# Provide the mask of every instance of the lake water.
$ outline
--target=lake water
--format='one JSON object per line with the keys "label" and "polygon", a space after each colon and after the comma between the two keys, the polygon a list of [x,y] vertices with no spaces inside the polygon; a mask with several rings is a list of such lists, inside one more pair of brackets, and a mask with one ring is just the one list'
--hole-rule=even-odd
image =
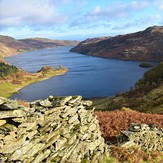
{"label": "lake water", "polygon": [[30,101],[37,99],[44,99],[50,95],[58,96],[77,95],[81,95],[85,98],[99,97],[112,96],[118,93],[126,91],[130,89],[134,85],[136,81],[142,77],[144,73],[148,69],[140,68],[139,65],[140,62],[132,61],[124,61],[111,59],[107,59],[89,56],[70,52],[68,51],[73,47],[60,47],[62,48],[57,48],[40,50],[31,52],[27,52],[22,54],[11,57],[6,58],[7,61],[12,64],[22,68],[29,72],[37,72],[41,67],[46,65],[57,66],[61,65],[68,68],[69,72],[61,76],[54,77],[50,79],[36,83],[30,85],[20,90],[20,92],[12,96],[13,99],[24,99]]}

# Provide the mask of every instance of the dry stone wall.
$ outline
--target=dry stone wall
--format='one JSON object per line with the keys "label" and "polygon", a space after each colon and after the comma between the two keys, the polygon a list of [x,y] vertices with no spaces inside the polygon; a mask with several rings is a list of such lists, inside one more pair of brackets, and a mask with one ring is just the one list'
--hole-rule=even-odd
{"label": "dry stone wall", "polygon": [[92,101],[84,101],[81,96],[56,97],[50,96],[44,100],[38,100],[30,103],[30,107],[26,107],[21,105],[15,100],[9,100],[4,98],[0,98],[0,162],[4,162],[8,163],[12,162],[21,163],[34,163],[47,162],[76,163],[84,161],[93,162],[91,163],[101,162],[108,154],[108,150],[101,135],[98,121],[93,111],[92,105]]}
{"label": "dry stone wall", "polygon": [[163,129],[159,129],[153,124],[148,125],[146,124],[140,124],[132,123],[127,131],[122,131],[120,132],[124,135],[120,138],[124,139],[125,137],[126,141],[127,142],[124,142],[122,146],[127,148],[134,147],[138,148],[139,149],[143,149],[147,151],[158,151],[163,152]]}

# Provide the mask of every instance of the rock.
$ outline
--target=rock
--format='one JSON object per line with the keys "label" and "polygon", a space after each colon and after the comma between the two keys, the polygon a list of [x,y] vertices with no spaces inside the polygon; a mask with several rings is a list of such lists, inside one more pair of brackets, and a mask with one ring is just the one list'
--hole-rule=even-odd
{"label": "rock", "polygon": [[60,101],[60,105],[64,105],[73,98],[71,97],[73,96],[67,96],[69,97],[65,97]]}
{"label": "rock", "polygon": [[1,111],[0,114],[0,119],[9,118],[22,117],[26,115],[24,111],[22,110],[10,110],[8,111]]}
{"label": "rock", "polygon": [[77,97],[73,97],[73,99],[72,99],[68,102],[71,106],[71,104],[75,104],[81,101],[82,97],[80,96],[75,96]]}
{"label": "rock", "polygon": [[92,106],[93,102],[92,104],[92,101],[88,100],[87,101],[83,101],[82,104],[82,105],[87,106]]}
{"label": "rock", "polygon": [[7,102],[7,99],[6,99],[2,97],[0,97],[0,105],[1,105]]}
{"label": "rock", "polygon": [[133,146],[139,149],[143,149],[147,151],[163,151],[163,130],[156,128],[156,126],[155,125],[139,124],[133,123],[135,124],[131,124],[128,131],[122,131],[121,133],[127,137],[127,139],[123,139],[123,135],[122,138],[122,140],[127,140],[127,142],[123,142],[122,148],[123,147],[129,148]]}
{"label": "rock", "polygon": [[78,119],[78,115],[77,114],[73,116],[69,119],[68,123],[70,123],[70,124],[77,120]]}
{"label": "rock", "polygon": [[4,125],[6,122],[6,120],[0,120],[0,126]]}
{"label": "rock", "polygon": [[[0,109],[5,110],[13,110],[21,108],[20,107],[17,101],[15,100],[10,101],[8,100],[9,101],[5,100],[7,101],[4,100],[2,101],[0,102],[4,104],[2,104],[0,105]],[[0,99],[2,100],[2,98]]]}
{"label": "rock", "polygon": [[47,107],[52,107],[51,102],[47,99],[45,100],[43,100],[39,101],[39,104],[44,107],[49,108]]}
{"label": "rock", "polygon": [[49,156],[51,152],[48,148],[47,150],[42,152],[41,154],[40,152],[32,162],[35,163],[39,163],[43,161],[41,160],[43,160]]}
{"label": "rock", "polygon": [[38,100],[30,103],[30,108],[19,106],[16,101],[3,98],[0,98],[1,106],[6,106],[4,110],[0,110],[0,157],[3,162],[17,162],[21,163],[26,162],[30,163],[49,162],[69,162],[71,163],[82,162],[83,159],[91,162],[103,160],[108,154],[107,145],[105,144],[100,131],[98,121],[94,113],[91,109],[91,101],[83,101],[81,96],[56,97],[50,96],[44,100]]}

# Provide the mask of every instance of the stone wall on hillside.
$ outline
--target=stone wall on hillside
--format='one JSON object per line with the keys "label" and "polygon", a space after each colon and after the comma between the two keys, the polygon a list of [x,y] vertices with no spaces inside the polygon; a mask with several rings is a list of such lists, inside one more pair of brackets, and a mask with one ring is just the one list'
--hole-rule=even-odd
{"label": "stone wall on hillside", "polygon": [[125,141],[124,141],[122,147],[128,148],[132,148],[132,147],[145,150],[146,151],[150,152],[154,151],[158,151],[163,152],[163,129],[160,129],[155,126],[157,125],[152,124],[146,125],[148,124],[140,124],[132,123],[129,128],[129,129],[125,131],[121,131],[122,135],[123,134],[121,138],[120,139],[122,140],[127,140]]}
{"label": "stone wall on hillside", "polygon": [[0,162],[7,162],[5,163],[14,162],[20,163],[23,162],[34,163],[47,162],[76,163],[84,161],[92,162],[93,163],[101,161],[108,155],[108,148],[106,144],[105,146],[104,140],[101,136],[101,134],[98,121],[93,111],[92,105],[92,101],[84,101],[81,96],[56,97],[50,96],[44,100],[38,100],[30,103],[30,107],[21,106],[18,101],[0,98]]}

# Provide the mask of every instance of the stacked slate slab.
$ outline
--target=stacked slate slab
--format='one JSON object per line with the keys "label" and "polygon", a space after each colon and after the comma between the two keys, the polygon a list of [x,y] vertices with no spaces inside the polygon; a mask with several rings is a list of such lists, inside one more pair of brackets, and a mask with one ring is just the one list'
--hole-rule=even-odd
{"label": "stacked slate slab", "polygon": [[76,163],[84,161],[92,162],[93,163],[100,162],[105,159],[108,155],[108,148],[103,139],[101,135],[99,124],[93,109],[91,101],[84,101],[81,96],[56,97],[50,96],[44,100],[39,100],[29,103],[29,108],[19,104],[18,100],[11,100],[4,98],[0,97],[0,162],[4,162],[8,163],[13,162],[19,163],[23,162],[28,163],[37,163],[44,162],[48,163],[53,162],[57,162]]}

